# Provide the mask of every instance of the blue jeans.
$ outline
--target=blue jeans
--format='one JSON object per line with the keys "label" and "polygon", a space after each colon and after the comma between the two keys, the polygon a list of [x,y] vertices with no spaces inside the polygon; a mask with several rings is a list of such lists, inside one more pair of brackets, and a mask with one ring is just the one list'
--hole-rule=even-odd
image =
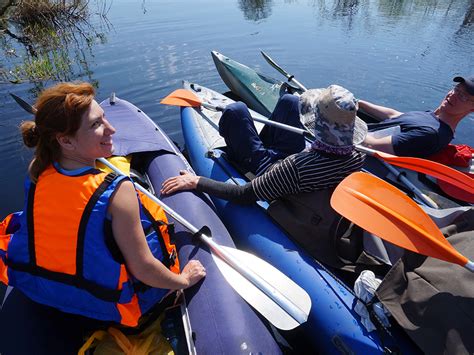
{"label": "blue jeans", "polygon": [[[237,102],[228,106],[224,112],[219,123],[219,133],[225,140],[227,147],[227,155],[245,169],[250,171],[258,176],[264,173],[268,167],[278,160],[282,159],[292,154],[302,151],[305,147],[305,141],[303,136],[283,129],[270,126],[265,126],[259,135],[256,129],[247,106],[241,102]],[[272,120],[299,128],[303,128],[299,118],[299,98],[293,95],[287,94],[280,98],[270,118]]]}

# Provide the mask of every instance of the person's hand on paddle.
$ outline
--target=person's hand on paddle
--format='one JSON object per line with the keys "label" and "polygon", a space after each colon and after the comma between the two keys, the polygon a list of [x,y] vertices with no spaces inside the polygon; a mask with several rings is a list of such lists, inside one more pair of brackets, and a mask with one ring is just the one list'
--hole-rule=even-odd
{"label": "person's hand on paddle", "polygon": [[206,271],[204,267],[199,260],[190,260],[185,266],[183,270],[182,271],[181,275],[187,280],[188,284],[186,288],[190,287],[194,285],[200,280],[206,276]]}
{"label": "person's hand on paddle", "polygon": [[181,175],[169,178],[163,182],[162,187],[160,192],[164,195],[171,194],[178,191],[187,190],[194,190],[197,186],[200,177],[192,174],[185,170],[180,170],[180,174]]}

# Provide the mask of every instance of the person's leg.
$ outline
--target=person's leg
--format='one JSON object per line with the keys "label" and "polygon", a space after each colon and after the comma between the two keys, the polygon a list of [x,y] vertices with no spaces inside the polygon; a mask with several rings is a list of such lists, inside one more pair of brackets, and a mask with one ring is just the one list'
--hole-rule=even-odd
{"label": "person's leg", "polygon": [[221,118],[219,124],[219,133],[225,140],[227,147],[227,153],[230,159],[238,163],[241,167],[250,171],[257,175],[259,175],[278,159],[274,151],[265,148],[257,132],[252,119],[246,105],[241,102],[237,102],[230,105],[228,105]]}
{"label": "person's leg", "polygon": [[[284,157],[302,151],[305,147],[305,140],[302,135],[268,125],[261,130],[260,137],[265,147],[281,152]],[[279,100],[269,120],[271,120],[296,127],[304,129],[304,127],[300,121],[299,112],[299,99],[297,96],[289,94],[284,94]]]}

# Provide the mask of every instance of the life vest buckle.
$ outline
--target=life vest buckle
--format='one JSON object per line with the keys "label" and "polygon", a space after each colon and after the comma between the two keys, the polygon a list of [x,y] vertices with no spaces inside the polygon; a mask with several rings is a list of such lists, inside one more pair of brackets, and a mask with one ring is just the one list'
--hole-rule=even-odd
{"label": "life vest buckle", "polygon": [[170,254],[169,255],[169,260],[170,266],[174,266],[176,264],[177,254],[176,247],[173,247],[173,248]]}

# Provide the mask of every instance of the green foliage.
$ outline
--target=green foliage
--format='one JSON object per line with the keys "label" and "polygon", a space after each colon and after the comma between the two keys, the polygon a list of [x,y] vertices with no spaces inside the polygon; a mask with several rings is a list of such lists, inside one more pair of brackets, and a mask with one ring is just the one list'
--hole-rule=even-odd
{"label": "green foliage", "polygon": [[45,27],[48,26],[53,27],[63,22],[82,20],[88,19],[88,1],[84,0],[20,0],[15,8],[13,14],[13,18],[17,21],[24,24],[40,24]]}
{"label": "green foliage", "polygon": [[[19,0],[16,4],[8,13],[9,19],[7,28],[0,30],[0,46],[5,54],[5,64],[0,62],[0,82],[20,83],[25,81],[32,82],[39,87],[43,87],[46,81],[68,81],[86,75],[89,81],[93,81],[88,62],[92,56],[92,48],[97,42],[106,43],[106,33],[111,28],[106,16],[109,8],[104,0],[96,0],[93,4],[89,4],[89,0]],[[93,27],[90,23],[93,16],[98,16],[100,20],[97,28]]]}

